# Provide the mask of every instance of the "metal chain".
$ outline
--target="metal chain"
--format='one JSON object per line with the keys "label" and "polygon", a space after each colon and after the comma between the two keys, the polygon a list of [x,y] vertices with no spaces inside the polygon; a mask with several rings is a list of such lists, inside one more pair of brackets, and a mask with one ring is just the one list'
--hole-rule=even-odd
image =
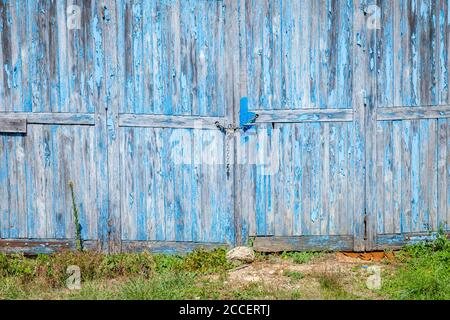
{"label": "metal chain", "polygon": [[[230,177],[231,170],[230,155],[230,144],[228,140],[230,139],[229,136],[234,134],[241,129],[244,130],[250,126],[252,124],[246,124],[238,127],[234,127],[230,124],[227,126],[222,125],[219,121],[216,121],[215,124],[218,129],[223,133],[225,134],[226,144],[226,151],[225,149],[226,155],[225,154],[226,160],[226,169],[227,179],[231,178]],[[259,114],[256,114],[254,120],[258,119]]]}
{"label": "metal chain", "polygon": [[[244,129],[252,125],[252,123],[245,124],[241,126],[235,127],[234,128],[231,124],[227,127],[219,123],[221,122],[217,121],[216,120],[215,124],[218,129],[223,133],[226,134],[226,133],[231,131],[233,133],[242,129]],[[259,116],[257,113],[254,118],[255,121]]]}

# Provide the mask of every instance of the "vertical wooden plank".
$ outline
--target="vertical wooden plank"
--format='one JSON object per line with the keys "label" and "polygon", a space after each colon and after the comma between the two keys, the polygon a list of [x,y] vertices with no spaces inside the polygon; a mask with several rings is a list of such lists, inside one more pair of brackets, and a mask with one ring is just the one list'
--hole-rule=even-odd
{"label": "vertical wooden plank", "polygon": [[[3,46],[4,48],[7,34],[8,33],[4,32],[5,10],[5,6],[3,2],[1,2],[0,5],[0,34],[1,32],[0,41],[0,66],[4,66],[4,59]],[[4,112],[7,110],[6,107],[4,88],[6,84],[4,76],[4,72],[3,67],[1,71],[0,69],[0,112]]]}
{"label": "vertical wooden plank", "polygon": [[352,99],[354,106],[354,118],[355,134],[353,140],[356,148],[355,152],[354,185],[365,185],[365,188],[361,188],[355,191],[354,220],[355,251],[371,250],[375,238],[376,222],[375,212],[376,208],[375,194],[376,168],[375,164],[376,156],[375,111],[374,90],[376,78],[375,60],[374,55],[376,51],[375,36],[375,31],[367,28],[367,21],[364,13],[368,6],[376,2],[359,0],[354,2],[354,24],[353,35],[354,51],[353,70],[354,74]]}
{"label": "vertical wooden plank", "polygon": [[[143,1],[142,6],[142,30],[143,46],[142,51],[143,57],[142,61],[143,79],[143,113],[152,113],[154,106],[154,73],[153,66],[155,58],[153,55],[153,46],[154,48],[153,35],[155,33],[154,26],[155,15],[154,10],[155,1]],[[120,113],[125,113],[127,108],[123,104],[120,107]]]}
{"label": "vertical wooden plank", "polygon": [[27,238],[33,238],[34,218],[37,204],[35,200],[36,191],[34,182],[36,177],[36,166],[30,163],[34,163],[36,151],[35,150],[37,146],[33,138],[32,127],[30,124],[28,128],[27,138],[25,140],[25,149],[28,151],[25,155],[25,160],[24,160],[26,164],[25,168],[26,182],[26,204],[27,228]]}
{"label": "vertical wooden plank", "polygon": [[147,187],[146,186],[146,175],[148,171],[152,170],[147,160],[144,156],[144,152],[145,142],[148,138],[149,134],[151,134],[151,129],[143,128],[137,128],[134,142],[135,156],[137,162],[134,167],[133,174],[135,177],[135,183],[134,187],[135,195],[136,221],[135,219],[135,237],[131,240],[146,240],[146,211],[145,213],[147,199],[146,194]]}
{"label": "vertical wooden plank", "polygon": [[0,238],[6,238],[5,231],[5,225],[6,225],[4,217],[7,216],[7,188],[6,190],[7,182],[7,163],[5,160],[6,152],[5,145],[4,140],[5,142],[5,135],[0,135]]}
{"label": "vertical wooden plank", "polygon": [[336,64],[336,103],[335,107],[340,108],[352,108],[352,103],[351,97],[348,93],[352,91],[352,56],[351,52],[352,40],[352,35],[353,17],[354,13],[351,1],[343,0],[336,1],[338,16],[336,19],[336,29],[337,33],[335,37],[337,41]]}
{"label": "vertical wooden plank", "polygon": [[330,198],[331,193],[330,186],[330,123],[323,123],[321,126],[321,145],[322,163],[323,161],[322,168],[322,210],[321,231],[320,235],[329,235],[330,226],[329,219],[330,209],[331,211]]}
{"label": "vertical wooden plank", "polygon": [[419,219],[418,230],[431,230],[429,221],[430,215],[430,206],[428,194],[428,191],[431,186],[432,185],[428,185],[428,180],[430,173],[430,169],[428,161],[428,154],[432,152],[433,146],[429,145],[430,141],[429,140],[429,125],[428,120],[419,120],[418,126],[419,151],[419,175],[418,194],[419,204],[418,208],[419,212]]}
{"label": "vertical wooden plank", "polygon": [[18,223],[17,219],[18,213],[17,208],[18,210],[17,195],[18,190],[17,171],[17,163],[15,159],[15,147],[17,138],[14,133],[8,136],[7,143],[7,150],[8,158],[7,156],[8,166],[8,179],[7,183],[8,193],[8,210],[9,216],[8,220],[9,228],[8,233],[10,238],[17,236]]}
{"label": "vertical wooden plank", "polygon": [[401,222],[402,226],[402,232],[411,232],[412,230],[412,164],[412,159],[411,155],[412,151],[411,126],[411,121],[402,121],[402,187],[402,191],[401,195],[402,201],[402,218]]}
{"label": "vertical wooden plank", "polygon": [[431,230],[437,230],[438,226],[437,219],[437,175],[438,170],[437,165],[438,154],[437,133],[437,119],[428,119],[427,122],[427,132],[428,138],[425,143],[427,143],[429,148],[428,152],[426,156],[427,170],[427,182],[428,188],[426,189],[428,212],[428,224]]}
{"label": "vertical wooden plank", "polygon": [[338,234],[340,235],[345,234],[346,227],[348,223],[346,215],[348,211],[346,207],[345,197],[348,195],[346,188],[345,190],[346,182],[346,173],[347,169],[345,165],[346,163],[345,159],[346,143],[346,126],[344,123],[340,123],[338,127],[337,135],[338,139],[337,144],[337,191],[336,189],[337,194],[338,216],[337,215],[338,229]]}
{"label": "vertical wooden plank", "polygon": [[[58,137],[61,133],[62,130],[58,130],[58,126],[52,126],[50,132],[50,140],[49,147],[51,158],[49,166],[51,172],[48,183],[50,185],[49,192],[47,196],[49,198],[50,207],[47,213],[49,216],[49,224],[50,228],[49,235],[50,238],[55,238],[57,233],[57,223],[60,213],[61,215],[60,208],[63,207],[60,200],[62,197],[60,193],[61,187],[58,183],[58,173],[62,171],[58,167],[58,158],[59,152],[58,141]],[[80,153],[78,158],[82,158],[84,153]],[[75,174],[79,172],[76,170]]]}
{"label": "vertical wooden plank", "polygon": [[44,138],[45,132],[43,126],[36,126],[34,130],[33,142],[37,145],[36,152],[34,155],[34,161],[36,168],[36,177],[34,181],[35,185],[34,189],[36,190],[36,210],[34,214],[32,223],[34,227],[34,233],[31,238],[46,238],[46,216],[46,207],[45,198],[46,194],[45,187],[46,183],[45,178],[45,145]]}
{"label": "vertical wooden plank", "polygon": [[450,180],[450,121],[448,118],[447,121],[447,162],[446,160],[447,166],[447,216],[447,220],[446,218],[447,226],[447,230],[450,230]]}
{"label": "vertical wooden plank", "polygon": [[412,213],[411,218],[412,218],[411,222],[412,232],[416,232],[421,231],[420,220],[420,202],[419,204],[421,194],[420,191],[420,156],[421,152],[420,137],[420,133],[419,129],[420,121],[418,120],[413,120],[411,123],[411,175],[411,207]]}
{"label": "vertical wooden plank", "polygon": [[438,21],[438,29],[439,27],[437,44],[439,59],[439,71],[438,84],[439,104],[445,104],[449,102],[449,71],[450,61],[449,57],[450,49],[450,32],[449,28],[450,22],[448,14],[449,3],[448,0],[439,0],[438,7],[439,11],[437,19]]}
{"label": "vertical wooden plank", "polygon": [[302,199],[302,203],[304,203],[304,209],[302,213],[302,235],[311,235],[311,185],[312,177],[311,179],[312,171],[311,173],[312,161],[312,143],[311,130],[307,129],[308,124],[302,124],[302,157],[303,155],[302,164],[304,171],[302,184],[303,188]]}
{"label": "vertical wooden plank", "polygon": [[125,240],[129,240],[133,239],[132,229],[134,225],[135,218],[133,186],[134,176],[133,168],[135,167],[134,154],[133,155],[134,135],[136,129],[128,128],[124,128],[120,134],[121,150],[121,191],[121,209],[122,212],[126,212],[128,213],[121,218],[121,226],[122,238]]}
{"label": "vertical wooden plank", "polygon": [[322,33],[320,22],[322,15],[327,10],[324,10],[322,2],[316,1],[312,1],[310,7],[311,8],[305,8],[305,10],[309,10],[308,18],[308,22],[311,26],[311,31],[309,35],[309,59],[310,57],[309,66],[309,73],[311,108],[316,108],[321,107],[320,103],[321,77],[320,45],[320,36]]}
{"label": "vertical wooden plank", "polygon": [[15,155],[15,160],[17,163],[17,181],[18,185],[17,196],[17,226],[18,230],[17,237],[20,238],[27,238],[27,221],[26,192],[26,181],[25,168],[26,164],[25,157],[26,152],[25,145],[26,136],[16,136]]}
{"label": "vertical wooden plank", "polygon": [[393,200],[393,213],[392,221],[393,227],[393,233],[401,233],[403,229],[401,216],[402,214],[402,202],[403,186],[405,182],[402,178],[403,172],[405,169],[402,165],[402,121],[394,121],[393,124],[393,130],[392,134],[393,142],[392,146],[393,152],[392,168],[393,168],[393,190],[392,194]]}
{"label": "vertical wooden plank", "polygon": [[388,121],[388,122],[383,123],[384,129],[383,141],[384,141],[384,154],[382,166],[384,168],[383,177],[383,182],[382,187],[384,192],[384,196],[382,200],[384,203],[383,217],[384,227],[385,232],[390,233],[394,232],[393,218],[394,214],[393,201],[393,195],[394,191],[393,186],[393,132],[393,126],[392,122]]}
{"label": "vertical wooden plank", "polygon": [[302,199],[302,180],[303,171],[302,160],[302,145],[301,138],[299,134],[299,124],[294,124],[293,142],[294,140],[293,162],[295,166],[294,181],[294,218],[293,235],[301,235],[302,231],[302,210],[303,206]]}
{"label": "vertical wooden plank", "polygon": [[58,154],[57,161],[55,161],[53,170],[57,170],[59,174],[54,176],[54,184],[61,193],[61,200],[57,202],[55,209],[56,213],[54,224],[55,232],[55,237],[58,239],[62,239],[66,237],[66,222],[72,214],[73,209],[71,205],[72,201],[69,186],[70,174],[68,165],[68,161],[70,158],[70,146],[71,132],[66,128],[60,128],[55,144],[57,145],[57,150]]}
{"label": "vertical wooden plank", "polygon": [[[56,37],[54,46],[57,51],[55,55],[55,60],[57,60],[57,64],[54,71],[57,73],[57,85],[58,93],[53,93],[59,97],[59,101],[55,102],[57,107],[52,111],[57,112],[68,111],[71,101],[69,93],[69,82],[70,78],[68,76],[68,38],[67,15],[68,5],[67,1],[57,1],[54,5],[56,8],[56,16],[55,27],[57,31],[54,36]],[[91,25],[91,20],[84,19],[82,25],[83,29]],[[86,4],[84,8],[83,12],[92,12],[92,8],[91,4]],[[86,53],[88,57],[94,53],[90,51]],[[86,39],[86,40],[86,45],[92,43]]]}
{"label": "vertical wooden plank", "polygon": [[2,160],[0,163],[0,179],[1,183],[0,186],[1,190],[0,197],[0,209],[1,207],[0,216],[0,236],[3,238],[9,238],[9,211],[11,210],[9,206],[9,176],[8,159],[9,155],[8,150],[8,143],[9,137],[6,135],[0,135],[0,159]]}
{"label": "vertical wooden plank", "polygon": [[11,29],[11,13],[9,8],[10,4],[9,2],[2,2],[0,8],[2,16],[1,19],[1,26],[2,35],[1,33],[2,51],[2,70],[1,70],[3,82],[2,83],[3,111],[13,111],[12,92],[13,82],[12,75],[12,52]]}
{"label": "vertical wooden plank", "polygon": [[[321,164],[323,155],[320,152],[320,145],[317,141],[320,136],[320,123],[311,123],[310,128],[312,141],[310,146],[311,150],[312,165],[311,170],[311,212],[310,216],[311,222],[311,234],[320,235],[321,217],[322,203],[321,190],[321,186],[322,178],[320,174],[321,172]],[[290,148],[286,145],[283,145],[284,148]]]}
{"label": "vertical wooden plank", "polygon": [[418,106],[420,103],[420,73],[419,66],[421,65],[420,61],[420,45],[419,14],[419,5],[418,1],[410,0],[407,7],[407,11],[405,17],[409,23],[410,35],[410,39],[407,40],[407,45],[409,46],[409,50],[410,54],[408,64],[409,62],[409,69],[408,78],[410,86],[410,91],[409,102],[408,106]]}
{"label": "vertical wooden plank", "polygon": [[[355,196],[355,192],[356,188],[352,184],[355,180],[353,174],[355,173],[352,169],[355,165],[355,147],[356,147],[353,143],[354,131],[354,127],[353,123],[348,123],[347,126],[347,177],[347,185],[346,189],[348,195],[346,199],[347,203],[347,212],[354,212]],[[353,216],[347,214],[346,217],[347,221],[346,228],[346,235],[353,235],[354,229],[354,225]]]}
{"label": "vertical wooden plank", "polygon": [[[275,143],[275,146],[279,145],[276,152],[284,152],[284,159],[288,162],[284,165],[284,161],[279,161],[277,168],[277,170],[284,170],[284,181],[282,186],[284,187],[284,197],[283,201],[284,205],[285,226],[284,230],[284,234],[293,235],[294,229],[294,223],[293,219],[294,211],[294,175],[293,148],[294,150],[292,134],[295,128],[293,124],[286,127],[286,131],[284,132],[283,137],[284,143]],[[317,174],[320,176],[320,173]],[[322,215],[322,212],[319,213]]]}
{"label": "vertical wooden plank", "polygon": [[10,13],[11,17],[11,33],[10,37],[11,45],[11,64],[9,72],[11,72],[12,78],[12,106],[14,111],[23,111],[23,107],[22,80],[22,59],[21,54],[22,50],[26,50],[26,44],[23,43],[21,28],[22,28],[22,24],[21,20],[27,17],[20,12],[20,1],[11,1],[9,4]]}
{"label": "vertical wooden plank", "polygon": [[[241,96],[241,89],[240,84],[241,78],[239,36],[239,11],[240,7],[238,1],[226,0],[223,2],[224,16],[224,48],[227,48],[227,54],[223,53],[225,76],[222,78],[225,84],[223,93],[225,94],[223,101],[226,120],[228,124],[234,124],[236,127],[239,122],[239,116]],[[239,136],[235,137],[229,134],[225,136],[224,147],[224,153],[225,165],[220,167],[223,170],[222,177],[226,177],[226,191],[231,199],[230,211],[234,211],[234,215],[229,215],[228,222],[235,226],[228,233],[229,240],[236,245],[242,244],[246,244],[248,239],[243,236],[242,225],[242,212],[238,206],[237,196],[235,187],[239,182],[237,177],[238,167],[236,164],[237,160],[237,143]],[[235,220],[233,224],[231,220]]]}
{"label": "vertical wooden plank", "polygon": [[95,134],[95,128],[88,128],[88,140],[86,143],[88,150],[87,154],[88,154],[86,165],[86,173],[87,171],[86,179],[89,183],[89,187],[85,193],[86,209],[86,213],[88,217],[89,229],[87,232],[88,234],[88,239],[98,240],[97,230],[98,228],[98,213],[95,209],[97,201],[97,198],[90,195],[95,194],[99,193],[98,192],[95,178],[97,169],[96,166],[96,157]]}
{"label": "vertical wooden plank", "polygon": [[398,46],[397,41],[401,39],[400,33],[401,31],[398,22],[400,15],[400,9],[401,1],[384,0],[380,0],[379,4],[381,11],[381,28],[377,41],[377,48],[378,52],[377,57],[378,70],[377,85],[377,100],[380,107],[391,107],[395,105],[394,89],[396,84],[396,79],[399,78],[400,73],[399,68],[401,64],[395,63],[395,52]]}
{"label": "vertical wooden plank", "polygon": [[438,134],[437,119],[429,119],[428,122],[428,133],[429,139],[423,143],[428,143],[430,147],[427,157],[428,177],[428,182],[427,180],[428,188],[428,201],[427,199],[429,210],[429,224],[432,230],[436,230],[439,228],[438,221],[438,210],[437,212],[438,200],[437,178],[438,170],[438,147],[439,149],[438,140]]}
{"label": "vertical wooden plank", "polygon": [[75,239],[75,234],[73,208],[71,191],[69,187],[69,182],[74,182],[74,187],[75,203],[80,211],[79,205],[80,197],[80,189],[78,177],[79,172],[76,170],[79,166],[78,159],[75,159],[77,152],[76,148],[79,144],[78,137],[75,136],[76,132],[73,128],[65,127],[67,128],[60,128],[59,134],[65,137],[64,151],[61,153],[64,154],[63,166],[67,180],[65,181],[66,187],[65,203],[67,204],[70,209],[66,211],[66,219],[64,219],[65,224],[62,232],[65,238]]}
{"label": "vertical wooden plank", "polygon": [[268,89],[267,88],[266,96],[272,109],[286,109],[286,93],[285,89],[286,85],[286,80],[284,73],[283,59],[285,59],[285,51],[283,47],[283,39],[287,36],[284,29],[283,31],[282,20],[283,19],[282,12],[282,1],[273,1],[269,3],[269,13],[268,17],[269,29],[268,31],[271,39],[269,44],[270,48],[266,56],[271,58],[269,63],[265,64],[265,67],[270,67],[271,78],[271,82]]}
{"label": "vertical wooden plank", "polygon": [[447,219],[447,214],[449,209],[447,206],[448,196],[449,198],[448,189],[448,184],[449,184],[447,172],[447,156],[448,152],[447,147],[448,135],[447,137],[448,123],[448,119],[439,119],[437,125],[437,147],[438,151],[437,160],[437,194],[438,198],[437,203],[437,226],[440,227],[443,223],[447,228],[450,222]]}
{"label": "vertical wooden plank", "polygon": [[265,133],[267,136],[267,143],[264,151],[264,159],[270,159],[270,164],[267,164],[264,160],[263,168],[262,172],[263,172],[266,191],[265,202],[266,209],[267,229],[268,234],[273,235],[275,226],[274,223],[275,207],[278,200],[277,195],[275,189],[275,178],[271,169],[274,160],[274,156],[278,150],[277,147],[276,141],[279,142],[279,136],[277,136],[279,133],[276,126],[272,125],[268,125]]}
{"label": "vertical wooden plank", "polygon": [[376,179],[377,183],[375,188],[376,190],[376,215],[377,221],[376,232],[379,234],[385,233],[384,213],[385,209],[384,192],[385,184],[384,177],[386,169],[387,168],[383,167],[385,154],[385,144],[388,143],[384,140],[385,122],[376,122],[376,149],[377,147],[376,160],[375,164],[376,166]]}
{"label": "vertical wooden plank", "polygon": [[338,233],[338,222],[337,215],[338,217],[337,196],[338,198],[337,189],[337,172],[338,152],[337,147],[338,143],[337,130],[337,124],[332,123],[330,124],[329,143],[329,162],[330,166],[329,173],[330,177],[329,192],[329,218],[328,216],[329,233],[334,235]]}
{"label": "vertical wooden plank", "polygon": [[48,30],[48,44],[49,48],[48,50],[49,86],[49,101],[50,107],[52,111],[59,111],[59,104],[60,100],[59,95],[59,62],[58,49],[59,45],[58,40],[58,34],[57,11],[57,3],[53,2],[49,6],[49,10],[47,13],[49,21]]}
{"label": "vertical wooden plank", "polygon": [[[53,189],[54,191],[53,180],[52,164],[54,158],[53,137],[55,126],[43,126],[43,136],[41,137],[43,146],[43,177],[44,184],[40,187],[44,189],[43,191],[43,200],[45,204],[45,208],[42,214],[45,215],[45,235],[42,236],[45,238],[50,238],[54,231],[52,222],[53,208],[53,198],[54,196]],[[78,164],[74,164],[75,156],[70,159],[66,159],[76,168]],[[74,141],[78,137],[74,137],[71,145],[73,153],[75,151],[74,148],[75,143]],[[74,177],[76,175],[75,171],[71,171]],[[73,166],[71,169],[74,170]],[[70,225],[67,227],[70,228]]]}
{"label": "vertical wooden plank", "polygon": [[133,108],[134,112],[139,114],[144,112],[143,90],[144,85],[143,60],[147,58],[143,56],[143,0],[134,0],[132,3],[132,45],[133,67],[133,79],[132,90],[134,91],[134,95]]}
{"label": "vertical wooden plank", "polygon": [[165,129],[165,139],[170,142],[167,148],[164,148],[165,152],[163,154],[165,167],[164,170],[165,186],[164,221],[165,229],[166,241],[175,241],[175,222],[174,195],[175,179],[173,179],[174,175],[174,163],[173,159],[176,159],[177,155],[174,149],[176,138],[178,131],[174,129]]}
{"label": "vertical wooden plank", "polygon": [[108,204],[109,246],[109,252],[119,252],[121,249],[121,232],[120,227],[121,223],[120,196],[120,164],[119,160],[120,150],[119,139],[118,114],[120,104],[124,103],[124,97],[122,85],[124,80],[124,72],[122,59],[125,55],[123,39],[124,35],[123,7],[119,1],[106,0],[99,9],[99,14],[104,17],[102,27],[102,39],[104,46],[104,51],[105,60],[104,69],[105,89],[104,106],[107,112],[108,178],[108,188],[109,200]]}
{"label": "vertical wooden plank", "polygon": [[[92,99],[95,103],[95,112],[96,120],[95,135],[96,157],[96,177],[97,199],[96,205],[97,215],[97,231],[99,242],[99,250],[105,252],[109,251],[108,231],[109,201],[108,172],[108,152],[106,107],[104,97],[105,88],[104,85],[104,56],[105,56],[102,37],[104,31],[102,27],[103,20],[102,16],[103,8],[96,1],[92,1],[90,7],[92,14],[91,29],[93,33],[92,39],[93,57],[93,64],[92,95]],[[119,42],[121,33],[117,33]]]}

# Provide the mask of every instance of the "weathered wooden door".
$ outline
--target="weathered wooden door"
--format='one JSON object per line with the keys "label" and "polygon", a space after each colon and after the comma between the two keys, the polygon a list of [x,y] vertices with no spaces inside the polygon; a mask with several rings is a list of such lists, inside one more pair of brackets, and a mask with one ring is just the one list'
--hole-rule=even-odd
{"label": "weathered wooden door", "polygon": [[[49,247],[63,247],[71,244],[60,240],[73,239],[75,233],[71,193],[68,183],[73,182],[75,199],[82,228],[82,236],[87,243],[107,238],[107,200],[106,196],[107,174],[103,168],[106,161],[106,144],[102,142],[105,136],[102,125],[105,121],[106,109],[103,103],[103,81],[104,77],[101,29],[101,12],[93,2],[78,2],[80,10],[79,21],[71,21],[71,16],[76,9],[63,1],[1,1],[0,6],[0,32],[1,38],[0,59],[0,229],[1,247],[11,247],[18,251],[46,252]],[[19,124],[13,128],[8,128],[8,123]]]}
{"label": "weathered wooden door", "polygon": [[369,156],[368,173],[368,190],[367,207],[370,214],[370,226],[367,249],[380,249],[402,245],[408,241],[419,240],[442,227],[448,231],[450,219],[450,130],[449,126],[450,108],[449,83],[450,55],[450,7],[448,1],[398,1],[379,1],[380,23],[376,38],[374,60],[377,66],[376,99],[376,108],[372,113],[369,131],[371,139],[367,147],[372,151]]}
{"label": "weathered wooden door", "polygon": [[354,29],[359,12],[357,3],[341,1],[241,1],[241,82],[243,99],[241,105],[241,117],[248,111],[247,119],[257,115],[255,124],[238,138],[238,161],[237,188],[240,231],[243,238],[255,236],[255,247],[261,250],[302,250],[329,249],[350,250],[354,248],[355,229],[359,228],[364,215],[363,204],[360,199],[363,170],[358,167],[362,161],[363,145],[358,145],[358,136],[362,129],[354,118],[357,102],[351,91],[355,82],[356,36]]}
{"label": "weathered wooden door", "polygon": [[6,246],[18,249],[33,246],[35,252],[68,245],[75,236],[69,182],[74,184],[75,205],[79,209],[83,240],[106,251],[153,249],[185,251],[201,245],[246,244],[249,238],[259,250],[313,250],[317,249],[370,250],[399,245],[447,225],[450,218],[450,169],[449,96],[450,11],[449,0],[310,0],[194,0],[190,1],[152,0],[28,1],[0,1],[0,250]]}
{"label": "weathered wooden door", "polygon": [[182,251],[200,245],[234,244],[235,240],[232,161],[234,156],[232,136],[220,128],[231,122],[233,114],[233,54],[231,50],[237,35],[233,33],[236,11],[219,1],[124,1],[117,5],[118,53],[121,78],[117,87],[120,95],[117,112],[118,125],[115,151],[113,155],[117,161],[113,166],[118,172],[111,178],[119,182],[111,196],[120,200],[120,227],[116,232],[117,240],[121,242],[123,250],[137,250],[142,249]]}

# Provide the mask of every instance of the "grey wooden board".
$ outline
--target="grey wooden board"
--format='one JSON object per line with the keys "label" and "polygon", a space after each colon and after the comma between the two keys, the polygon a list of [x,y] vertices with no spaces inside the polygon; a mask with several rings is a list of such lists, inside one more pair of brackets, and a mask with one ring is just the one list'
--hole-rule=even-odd
{"label": "grey wooden board", "polygon": [[297,237],[291,236],[292,237],[287,236],[285,237],[256,237],[253,241],[253,246],[256,251],[263,252],[301,251],[316,251],[339,250],[345,251],[347,250],[352,251],[354,246],[354,241],[353,236],[301,236]]}
{"label": "grey wooden board", "polygon": [[27,122],[25,118],[15,118],[17,117],[12,118],[0,117],[0,133],[26,133],[27,131]]}

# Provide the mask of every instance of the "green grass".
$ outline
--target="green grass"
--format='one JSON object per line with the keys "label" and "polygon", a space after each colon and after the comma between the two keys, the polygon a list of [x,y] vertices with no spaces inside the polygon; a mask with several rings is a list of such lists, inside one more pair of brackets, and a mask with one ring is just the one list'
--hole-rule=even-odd
{"label": "green grass", "polygon": [[[306,273],[287,269],[281,274],[268,277],[269,281],[248,282],[236,280],[230,284],[228,273],[234,266],[227,262],[225,249],[210,251],[199,250],[184,256],[143,253],[105,255],[93,252],[63,252],[52,255],[42,255],[31,258],[20,255],[0,255],[0,299],[130,299],[134,300],[149,299],[239,299],[245,300],[258,299],[367,299],[375,298],[400,299],[450,299],[450,242],[441,234],[434,242],[407,246],[401,252],[396,254],[396,259],[383,266],[382,289],[375,292],[368,290],[365,286],[367,275],[360,272],[361,267],[350,269],[350,272],[323,272],[313,269]],[[261,263],[268,265],[281,263],[302,264],[310,263],[323,254],[307,252],[286,252],[280,255],[274,254],[260,255],[256,264]],[[77,265],[81,268],[82,290],[70,290],[66,288],[67,270],[68,265]],[[327,266],[327,256],[316,263]]]}
{"label": "green grass", "polygon": [[343,275],[337,272],[324,272],[318,275],[318,279],[323,296],[325,299],[340,300],[352,300],[357,298],[356,296],[349,292],[345,290],[343,283]]}
{"label": "green grass", "polygon": [[324,254],[320,252],[283,252],[280,256],[284,259],[289,259],[295,263],[298,264],[304,264],[308,263],[315,258],[321,257]]}
{"label": "green grass", "polygon": [[283,273],[284,276],[288,277],[292,280],[296,281],[300,280],[304,278],[304,275],[302,273],[295,271],[293,271],[285,270]]}
{"label": "green grass", "polygon": [[445,300],[450,299],[450,242],[441,232],[435,241],[430,243],[422,243],[405,247],[398,255],[398,266],[393,270],[385,272],[383,276],[383,284],[382,291],[393,299],[424,300]]}

